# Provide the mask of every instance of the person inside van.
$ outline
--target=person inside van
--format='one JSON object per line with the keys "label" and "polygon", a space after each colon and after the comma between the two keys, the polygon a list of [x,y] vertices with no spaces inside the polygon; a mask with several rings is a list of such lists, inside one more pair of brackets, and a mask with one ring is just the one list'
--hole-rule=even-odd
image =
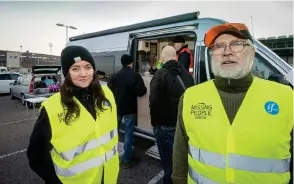
{"label": "person inside van", "polygon": [[117,183],[119,168],[119,160],[117,147],[118,141],[116,107],[115,100],[111,91],[106,85],[101,86],[95,72],[95,63],[89,51],[82,47],[78,46],[68,46],[61,52],[61,62],[63,74],[65,79],[60,91],[43,102],[41,108],[40,113],[30,138],[27,153],[30,168],[45,181],[46,184],[91,184],[95,183],[100,184],[110,184]]}
{"label": "person inside van", "polygon": [[117,106],[118,125],[120,125],[122,121],[125,125],[124,153],[122,161],[122,168],[129,168],[133,166],[132,157],[132,152],[133,134],[136,123],[137,117],[137,97],[142,97],[147,93],[147,89],[145,86],[143,79],[140,74],[132,70],[133,59],[130,55],[124,54],[121,58],[121,63],[123,67],[116,73],[112,76],[108,83],[109,88],[110,88],[114,95]]}
{"label": "person inside van", "polygon": [[178,60],[183,67],[193,76],[194,64],[193,56],[191,51],[188,49],[188,45],[186,43],[185,45],[185,40],[183,36],[177,36],[173,39],[173,43],[174,47],[177,51],[177,56]]}
{"label": "person inside van", "polygon": [[226,23],[212,27],[206,34],[204,40],[206,46],[210,49],[212,69],[215,79],[194,86],[186,90],[180,101],[178,116],[178,121],[175,138],[173,158],[173,172],[172,176],[174,184],[193,183],[225,183],[264,184],[287,184],[293,183],[293,103],[293,90],[288,86],[253,76],[252,71],[255,54],[255,48],[252,37],[246,25],[239,23]]}
{"label": "person inside van", "polygon": [[154,132],[159,152],[161,159],[161,164],[163,168],[164,172],[164,176],[163,181],[164,184],[172,184],[171,178],[172,168],[172,157],[174,136],[176,127],[177,119],[178,103],[181,96],[184,93],[185,89],[195,84],[191,75],[181,66],[177,60],[177,56],[176,51],[172,46],[167,46],[163,48],[161,55],[163,65],[161,69],[156,72],[151,81],[150,86],[150,95],[149,99],[150,105],[150,109],[151,123],[154,128]]}
{"label": "person inside van", "polygon": [[[162,68],[163,65],[161,57],[160,58],[158,61],[151,65],[150,70],[149,71],[151,75],[154,75],[156,71],[157,71]],[[162,51],[165,46],[163,46],[161,50]]]}

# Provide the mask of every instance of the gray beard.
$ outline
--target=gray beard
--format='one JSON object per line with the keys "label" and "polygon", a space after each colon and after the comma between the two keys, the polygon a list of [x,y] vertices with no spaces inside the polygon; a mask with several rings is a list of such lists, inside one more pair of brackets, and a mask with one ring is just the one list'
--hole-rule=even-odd
{"label": "gray beard", "polygon": [[240,79],[246,77],[251,72],[253,65],[253,61],[254,60],[250,61],[250,56],[248,56],[248,57],[246,60],[246,65],[242,67],[237,65],[236,67],[232,67],[230,70],[226,70],[220,67],[219,65],[217,66],[213,60],[211,61],[212,67],[212,71],[214,75],[220,77],[230,79]]}

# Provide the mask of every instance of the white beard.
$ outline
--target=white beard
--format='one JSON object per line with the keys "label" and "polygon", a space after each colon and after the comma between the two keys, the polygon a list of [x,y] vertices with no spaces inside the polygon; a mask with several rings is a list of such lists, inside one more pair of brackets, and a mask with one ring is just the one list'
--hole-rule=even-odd
{"label": "white beard", "polygon": [[236,66],[225,69],[220,66],[220,62],[214,62],[213,60],[211,61],[212,67],[212,71],[214,75],[220,77],[230,79],[240,79],[245,77],[251,72],[253,64],[253,60],[251,59],[249,54],[248,56],[245,61],[246,61],[245,65],[242,66],[241,64],[236,64]]}

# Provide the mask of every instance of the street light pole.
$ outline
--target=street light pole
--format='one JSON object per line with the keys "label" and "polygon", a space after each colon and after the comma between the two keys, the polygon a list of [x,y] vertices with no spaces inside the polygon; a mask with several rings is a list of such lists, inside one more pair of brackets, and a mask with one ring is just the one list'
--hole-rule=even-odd
{"label": "street light pole", "polygon": [[20,61],[22,64],[22,45],[20,45]]}
{"label": "street light pole", "polygon": [[68,38],[68,30],[69,28],[75,30],[77,30],[77,28],[73,26],[66,25],[59,23],[56,24],[56,25],[61,27],[65,27],[66,29],[66,43],[67,43],[69,39]]}
{"label": "street light pole", "polygon": [[68,42],[68,26],[64,26],[66,27],[66,42]]}

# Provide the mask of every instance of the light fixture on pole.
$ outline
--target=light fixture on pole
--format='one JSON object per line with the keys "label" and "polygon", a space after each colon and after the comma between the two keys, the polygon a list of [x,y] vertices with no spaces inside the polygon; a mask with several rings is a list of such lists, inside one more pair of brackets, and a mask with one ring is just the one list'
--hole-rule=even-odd
{"label": "light fixture on pole", "polygon": [[77,30],[77,28],[73,26],[70,26],[59,23],[56,24],[56,25],[61,27],[65,27],[66,29],[66,44],[68,41],[68,28],[75,30]]}
{"label": "light fixture on pole", "polygon": [[254,36],[254,32],[253,21],[253,17],[251,15],[251,21],[252,33],[253,38]]}

